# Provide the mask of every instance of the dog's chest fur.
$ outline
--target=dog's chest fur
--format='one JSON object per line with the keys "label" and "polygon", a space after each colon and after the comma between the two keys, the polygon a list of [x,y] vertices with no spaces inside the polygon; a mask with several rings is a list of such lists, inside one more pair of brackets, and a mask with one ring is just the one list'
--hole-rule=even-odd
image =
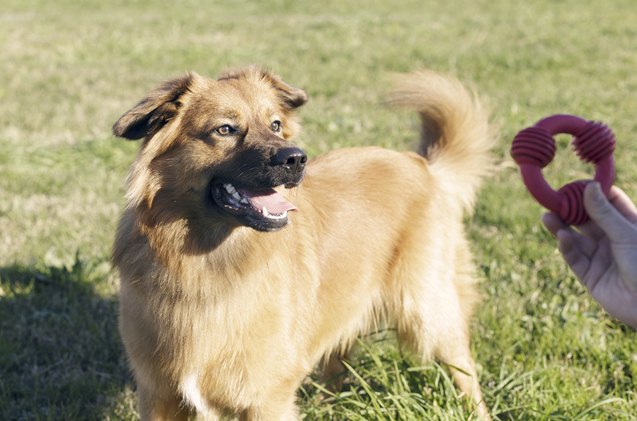
{"label": "dog's chest fur", "polygon": [[[211,256],[204,260],[181,262],[185,272],[171,281],[172,285],[187,282],[189,293],[164,293],[155,296],[154,302],[147,309],[149,318],[161,322],[156,330],[157,358],[165,362],[162,368],[178,384],[184,396],[193,406],[198,407],[207,402],[215,402],[222,407],[231,407],[261,395],[278,383],[295,380],[312,368],[307,353],[300,355],[298,347],[286,347],[292,337],[298,343],[308,343],[311,326],[303,325],[308,320],[302,317],[290,317],[290,312],[299,315],[313,311],[309,303],[317,292],[312,290],[313,280],[299,274],[297,267],[284,252],[285,244],[279,243],[279,252],[273,252],[263,262],[253,262],[260,270],[250,270],[252,263],[243,259],[238,271],[224,253],[222,261]],[[127,293],[122,300],[122,306],[137,305],[134,294]],[[292,369],[281,378],[281,371],[275,368],[280,365],[285,365]],[[251,253],[238,253],[234,253],[244,259]],[[198,289],[193,288],[193,284],[200,284]]]}

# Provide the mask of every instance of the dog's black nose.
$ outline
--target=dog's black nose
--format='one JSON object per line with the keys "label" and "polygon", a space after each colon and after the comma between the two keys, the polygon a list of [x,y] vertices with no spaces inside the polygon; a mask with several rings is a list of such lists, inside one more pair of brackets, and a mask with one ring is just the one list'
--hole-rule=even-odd
{"label": "dog's black nose", "polygon": [[289,147],[278,150],[271,160],[271,166],[282,166],[288,169],[293,171],[298,172],[303,170],[307,161],[307,156],[304,151],[299,148],[295,147]]}

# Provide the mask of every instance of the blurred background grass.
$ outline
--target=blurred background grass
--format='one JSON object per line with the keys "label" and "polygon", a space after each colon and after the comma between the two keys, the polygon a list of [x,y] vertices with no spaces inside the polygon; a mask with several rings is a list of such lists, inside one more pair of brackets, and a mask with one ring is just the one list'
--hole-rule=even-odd
{"label": "blurred background grass", "polygon": [[[633,331],[607,317],[589,298],[558,257],[553,242],[538,223],[542,210],[527,194],[507,153],[514,133],[548,114],[567,112],[606,122],[617,133],[617,184],[637,199],[636,134],[637,86],[637,7],[632,0],[601,2],[571,0],[520,2],[505,1],[341,1],[303,2],[287,0],[243,1],[194,1],[0,0],[0,353],[0,419],[135,419],[133,391],[116,329],[117,283],[108,260],[117,216],[123,204],[124,178],[138,145],[111,137],[110,127],[117,118],[160,81],[192,69],[210,77],[227,68],[254,63],[271,68],[289,82],[307,90],[311,100],[300,112],[305,125],[300,141],[312,156],[343,146],[378,145],[407,150],[415,144],[416,117],[387,110],[381,104],[390,73],[429,68],[456,75],[486,97],[502,136],[497,152],[499,172],[483,188],[476,213],[467,221],[486,297],[474,324],[473,345],[485,394],[494,416],[503,419],[634,419],[636,412],[637,339]],[[472,416],[449,383],[445,370],[437,365],[415,367],[386,334],[366,339],[353,363],[345,392],[332,396],[320,395],[320,385],[309,381],[299,394],[305,419],[464,419]],[[591,175],[592,169],[578,162],[562,136],[558,156],[545,173],[554,186]]]}

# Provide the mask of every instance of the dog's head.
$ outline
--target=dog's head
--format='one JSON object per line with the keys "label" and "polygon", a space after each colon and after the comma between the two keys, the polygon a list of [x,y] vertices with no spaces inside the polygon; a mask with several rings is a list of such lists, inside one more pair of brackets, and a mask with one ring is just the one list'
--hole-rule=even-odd
{"label": "dog's head", "polygon": [[194,73],[167,82],[153,91],[138,104],[122,116],[113,127],[114,134],[132,140],[143,139],[141,150],[129,177],[128,198],[131,206],[143,208],[153,222],[169,218],[183,218],[207,224],[245,225],[261,231],[273,231],[284,227],[288,221],[288,212],[297,209],[274,189],[280,187],[290,188],[298,185],[303,177],[307,158],[304,152],[289,142],[299,129],[293,110],[307,102],[305,91],[289,85],[273,74],[256,67],[249,68],[225,73],[217,80],[206,79]]}

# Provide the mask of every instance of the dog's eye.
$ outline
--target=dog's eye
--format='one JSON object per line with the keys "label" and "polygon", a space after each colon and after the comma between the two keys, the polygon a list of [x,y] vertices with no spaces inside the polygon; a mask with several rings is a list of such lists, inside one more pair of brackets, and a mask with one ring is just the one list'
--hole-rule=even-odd
{"label": "dog's eye", "polygon": [[223,125],[219,127],[214,130],[219,134],[224,136],[227,135],[232,134],[236,132],[236,129],[229,125]]}
{"label": "dog's eye", "polygon": [[282,121],[276,120],[271,123],[271,130],[274,132],[279,132],[281,129],[282,123],[280,122]]}

